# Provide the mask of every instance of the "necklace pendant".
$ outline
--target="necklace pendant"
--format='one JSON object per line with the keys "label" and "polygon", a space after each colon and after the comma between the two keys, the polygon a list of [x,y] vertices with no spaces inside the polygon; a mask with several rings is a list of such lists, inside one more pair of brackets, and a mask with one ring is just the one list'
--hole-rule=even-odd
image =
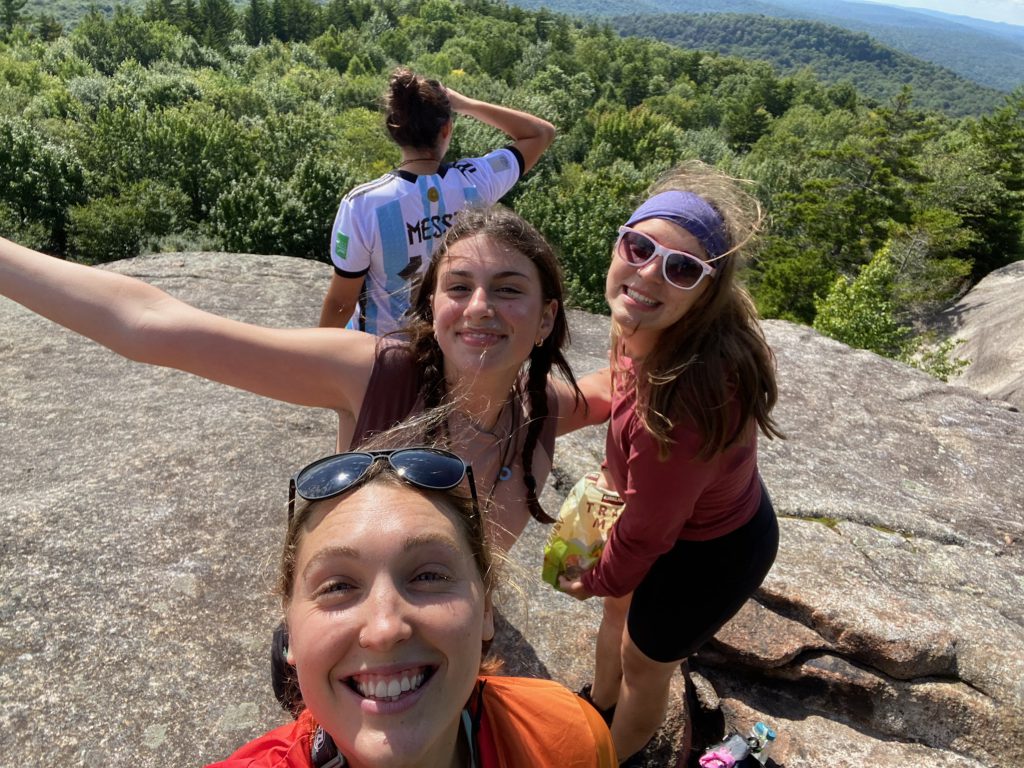
{"label": "necklace pendant", "polygon": [[512,476],[512,469],[508,466],[502,466],[498,474],[498,481],[505,481],[509,480]]}

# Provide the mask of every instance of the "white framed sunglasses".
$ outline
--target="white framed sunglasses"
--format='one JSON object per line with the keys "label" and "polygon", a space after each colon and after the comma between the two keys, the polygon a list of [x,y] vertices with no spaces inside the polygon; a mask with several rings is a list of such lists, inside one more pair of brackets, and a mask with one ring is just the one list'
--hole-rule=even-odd
{"label": "white framed sunglasses", "polygon": [[716,269],[700,258],[687,252],[668,249],[646,234],[627,226],[621,226],[618,230],[618,239],[616,243],[615,251],[619,258],[631,266],[638,268],[642,267],[658,256],[662,256],[662,272],[665,280],[674,287],[684,290],[691,290],[697,287],[705,276],[713,276]]}

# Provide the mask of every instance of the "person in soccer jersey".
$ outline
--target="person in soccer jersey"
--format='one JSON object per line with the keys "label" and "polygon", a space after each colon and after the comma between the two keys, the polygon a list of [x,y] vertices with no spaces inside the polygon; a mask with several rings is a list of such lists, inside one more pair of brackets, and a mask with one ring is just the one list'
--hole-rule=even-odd
{"label": "person in soccer jersey", "polygon": [[[412,279],[425,270],[439,242],[459,212],[469,206],[486,206],[498,201],[537,161],[556,136],[553,125],[533,115],[469,98],[400,66],[391,75],[386,107],[386,125],[401,152],[401,161],[394,170],[349,192],[342,201],[332,229],[330,252],[335,272],[324,300],[319,324],[324,327],[347,327],[381,335],[398,329],[410,303]],[[467,115],[505,132],[513,142],[482,157],[460,159],[453,163],[442,162],[451,140],[454,114]]]}

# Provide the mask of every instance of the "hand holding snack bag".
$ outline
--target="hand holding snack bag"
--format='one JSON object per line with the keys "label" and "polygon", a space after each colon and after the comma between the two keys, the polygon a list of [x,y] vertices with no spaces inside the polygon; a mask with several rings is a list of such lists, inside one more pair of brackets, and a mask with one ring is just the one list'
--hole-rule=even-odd
{"label": "hand holding snack bag", "polygon": [[601,556],[609,531],[624,507],[624,503],[618,493],[600,486],[601,476],[599,472],[591,472],[584,476],[571,490],[562,505],[544,553],[542,579],[558,589],[558,577],[564,576],[574,581],[585,571],[593,567]]}

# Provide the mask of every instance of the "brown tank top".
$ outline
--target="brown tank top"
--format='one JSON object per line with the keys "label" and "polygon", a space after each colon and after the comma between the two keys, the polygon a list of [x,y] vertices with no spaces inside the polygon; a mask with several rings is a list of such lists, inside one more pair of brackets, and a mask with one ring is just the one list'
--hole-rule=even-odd
{"label": "brown tank top", "polygon": [[[378,341],[374,362],[363,403],[356,420],[351,445],[353,451],[373,435],[387,430],[411,416],[421,413],[425,405],[419,394],[421,373],[406,342],[385,337]],[[467,455],[487,458],[472,462],[479,492],[483,498],[490,498],[500,476],[503,484],[518,481],[525,499],[522,468],[522,452],[527,430],[528,405],[517,399],[513,406],[518,412],[502,412],[496,432],[473,434],[469,432],[458,449]],[[557,398],[550,384],[547,390],[548,415],[545,419],[534,455],[532,468],[539,495],[550,471],[554,449],[558,409]],[[501,472],[503,463],[507,463],[511,474]],[[496,441],[507,441],[506,445],[497,444]]]}
{"label": "brown tank top", "polygon": [[361,408],[358,414],[350,446],[354,450],[373,435],[388,430],[409,416],[423,411],[424,405],[419,395],[420,381],[419,372],[407,343],[396,339],[384,337],[377,342],[374,362]]}

